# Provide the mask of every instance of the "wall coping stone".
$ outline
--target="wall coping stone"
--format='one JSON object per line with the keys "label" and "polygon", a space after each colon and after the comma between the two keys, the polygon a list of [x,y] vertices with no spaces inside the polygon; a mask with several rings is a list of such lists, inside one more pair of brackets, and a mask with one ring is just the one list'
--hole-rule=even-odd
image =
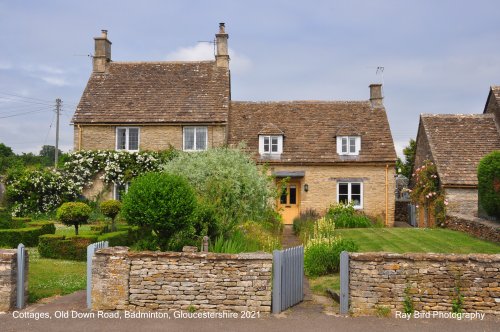
{"label": "wall coping stone", "polygon": [[388,259],[400,259],[414,261],[436,261],[441,262],[445,261],[460,262],[474,261],[481,262],[500,262],[500,254],[458,254],[424,253],[404,253],[404,254],[385,252],[368,252],[364,253],[349,253],[349,259],[357,261],[372,261],[379,262]]}
{"label": "wall coping stone", "polygon": [[457,213],[447,213],[447,217],[462,219],[467,221],[476,222],[492,228],[495,229],[500,230],[500,222],[497,222],[480,218],[473,216]]}

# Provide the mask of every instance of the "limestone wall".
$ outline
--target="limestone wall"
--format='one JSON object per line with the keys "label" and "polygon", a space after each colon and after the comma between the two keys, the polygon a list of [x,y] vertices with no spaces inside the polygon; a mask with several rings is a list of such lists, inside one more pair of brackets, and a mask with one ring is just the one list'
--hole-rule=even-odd
{"label": "limestone wall", "polygon": [[[16,307],[17,291],[17,249],[0,249],[0,312],[8,311],[13,309]],[[26,277],[25,281],[25,303],[27,302],[28,296],[28,282]],[[28,275],[28,251],[25,252],[26,257],[25,264],[26,276]]]}
{"label": "limestone wall", "polygon": [[463,308],[465,312],[482,312],[490,314],[500,315],[500,287],[499,282],[500,254],[493,255],[477,254],[462,255],[444,254],[418,254],[414,253],[406,254],[380,253],[350,253],[349,258],[349,300],[351,312],[355,315],[375,314],[378,308],[384,307],[389,308],[393,311],[403,311],[403,303],[405,295],[405,288],[409,287],[408,291],[417,311],[438,311],[451,312],[452,303],[457,297],[455,287],[459,287],[460,292],[464,297],[464,303]]}
{"label": "limestone wall", "polygon": [[240,311],[247,310],[265,312],[271,312],[271,291],[272,255],[263,253],[241,254],[229,254],[174,252],[129,252],[127,247],[114,247],[98,250],[93,258],[92,273],[92,306],[94,310],[112,309],[133,310],[183,310],[194,309],[202,311]]}
{"label": "limestone wall", "polygon": [[444,225],[445,227],[450,229],[459,231],[464,232],[481,239],[494,242],[500,243],[500,222],[490,221],[471,216],[453,213],[448,213]]}

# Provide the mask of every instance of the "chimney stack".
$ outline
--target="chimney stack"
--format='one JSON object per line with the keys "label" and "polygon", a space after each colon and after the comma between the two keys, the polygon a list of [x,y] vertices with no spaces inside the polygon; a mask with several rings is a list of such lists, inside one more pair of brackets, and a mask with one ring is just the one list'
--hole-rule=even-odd
{"label": "chimney stack", "polygon": [[368,87],[370,87],[370,100],[372,108],[382,108],[384,107],[383,103],[382,88],[382,84],[372,84]]}
{"label": "chimney stack", "polygon": [[111,60],[111,45],[112,43],[108,40],[107,35],[107,30],[101,30],[101,37],[94,37],[95,43],[95,52],[93,58],[93,71],[101,73],[105,72],[108,64]]}
{"label": "chimney stack", "polygon": [[216,35],[216,45],[217,49],[216,58],[216,64],[218,67],[229,68],[229,64],[228,43],[228,35],[225,31],[225,23],[219,23],[219,31]]}

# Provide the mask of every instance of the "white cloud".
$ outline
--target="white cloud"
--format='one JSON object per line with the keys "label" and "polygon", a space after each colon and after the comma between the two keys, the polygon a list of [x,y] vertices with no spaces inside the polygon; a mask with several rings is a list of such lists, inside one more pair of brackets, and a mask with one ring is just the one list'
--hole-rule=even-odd
{"label": "white cloud", "polygon": [[42,80],[49,84],[61,87],[62,86],[66,86],[70,84],[63,78],[59,77],[48,76],[44,76],[46,77],[40,77]]}
{"label": "white cloud", "polygon": [[7,70],[12,68],[12,65],[10,63],[6,62],[0,60],[0,70]]}
{"label": "white cloud", "polygon": [[[193,61],[214,60],[215,54],[214,48],[213,44],[209,43],[198,43],[197,45],[190,47],[182,47],[177,49],[177,50],[167,54],[166,59],[174,61]],[[229,48],[230,62],[230,69],[235,72],[241,73],[249,69],[252,65],[251,60],[247,57],[236,52],[233,49]]]}

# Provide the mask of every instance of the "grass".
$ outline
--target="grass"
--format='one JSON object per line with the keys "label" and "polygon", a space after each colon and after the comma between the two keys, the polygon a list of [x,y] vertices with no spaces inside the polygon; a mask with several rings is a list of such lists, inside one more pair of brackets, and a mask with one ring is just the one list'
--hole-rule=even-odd
{"label": "grass", "polygon": [[86,262],[64,260],[48,259],[40,257],[36,248],[28,248],[29,256],[29,269],[28,273],[29,297],[29,302],[32,303],[37,301],[42,298],[50,297],[56,295],[64,295],[72,293],[78,290],[86,289]]}
{"label": "grass", "polygon": [[335,273],[337,274],[333,274],[312,278],[308,278],[311,291],[315,294],[320,295],[326,295],[326,289],[330,289],[334,291],[339,292],[340,288],[340,278],[339,273]]}
{"label": "grass", "polygon": [[447,253],[467,254],[470,253],[482,253],[491,254],[500,253],[500,245],[492,242],[480,240],[461,232],[444,229],[412,228],[367,228],[363,229],[339,229],[335,231],[345,239],[352,239],[359,247],[359,252],[378,252],[382,251],[400,253],[412,252]]}

